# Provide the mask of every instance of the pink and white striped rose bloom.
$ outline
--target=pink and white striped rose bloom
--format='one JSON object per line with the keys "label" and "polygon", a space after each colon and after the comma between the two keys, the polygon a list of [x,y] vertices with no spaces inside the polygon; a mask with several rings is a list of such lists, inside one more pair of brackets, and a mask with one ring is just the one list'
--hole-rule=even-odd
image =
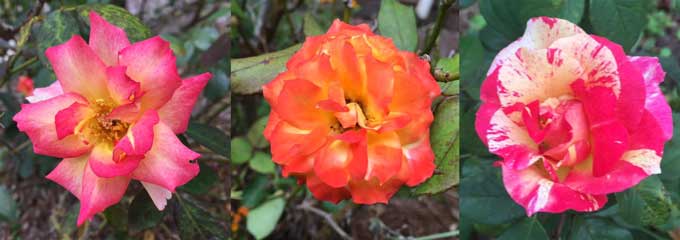
{"label": "pink and white striped rose bloom", "polygon": [[132,179],[140,181],[159,210],[163,209],[177,187],[183,185],[198,174],[199,168],[195,161],[200,155],[183,145],[176,135],[186,130],[192,109],[200,93],[212,76],[209,72],[181,80],[176,67],[176,60],[168,42],[157,36],[131,44],[123,30],[109,23],[97,14],[91,11],[89,44],[76,34],[65,43],[48,48],[46,53],[58,80],[48,87],[35,89],[33,96],[27,97],[29,103],[21,105],[21,111],[14,116],[19,130],[27,134],[32,142],[35,153],[64,159],[46,177],[67,189],[80,200],[80,210],[77,224],[80,225],[97,213],[120,201]]}
{"label": "pink and white striped rose bloom", "polygon": [[645,178],[653,174],[659,174],[664,145],[672,136],[673,130],[671,110],[658,86],[666,76],[657,58],[627,56],[621,46],[604,38],[588,34],[576,25],[565,20],[545,17],[529,19],[524,35],[497,54],[482,85],[480,96],[482,103],[476,115],[476,131],[491,152],[503,158],[495,164],[501,167],[504,185],[511,198],[526,209],[527,215],[542,212],[558,213],[571,209],[577,211],[595,211],[603,207],[607,201],[607,194],[619,192],[634,186]]}

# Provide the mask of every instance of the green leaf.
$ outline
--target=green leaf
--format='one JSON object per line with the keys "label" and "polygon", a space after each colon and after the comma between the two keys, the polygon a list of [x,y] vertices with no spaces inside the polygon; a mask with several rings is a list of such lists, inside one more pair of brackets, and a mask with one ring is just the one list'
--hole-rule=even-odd
{"label": "green leaf", "polygon": [[463,177],[461,181],[459,190],[460,202],[461,218],[471,222],[494,225],[502,224],[514,219],[525,216],[525,212],[523,208],[515,203],[509,196],[504,187],[500,175],[500,170],[492,166],[492,161],[482,161],[471,158],[464,161],[463,168]]}
{"label": "green leaf", "polygon": [[131,42],[137,42],[151,37],[152,35],[151,30],[140,21],[137,17],[133,15],[125,9],[118,6],[107,4],[90,4],[86,5],[81,5],[77,7],[81,20],[89,25],[89,15],[92,10],[96,12],[110,23],[123,29]]}
{"label": "green leaf", "polygon": [[16,201],[12,198],[11,194],[8,189],[4,186],[0,186],[0,221],[11,222],[13,223],[18,221],[19,217],[19,214],[17,209],[17,205]]}
{"label": "green leaf", "polygon": [[585,8],[585,0],[519,0],[510,4],[505,0],[480,0],[480,11],[490,26],[508,39],[517,39],[524,31],[527,21],[533,17],[543,16],[556,17],[568,20],[574,23],[578,23],[582,19]]}
{"label": "green leaf", "polygon": [[213,101],[223,98],[229,91],[229,80],[227,74],[223,70],[219,69],[213,71],[213,76],[208,82],[203,92],[204,96],[210,100]]}
{"label": "green leaf", "polygon": [[623,220],[630,224],[641,226],[652,225],[659,225],[665,223],[669,219],[671,211],[671,203],[667,193],[663,184],[658,176],[651,175],[634,187],[621,193],[616,193],[616,198],[619,205],[619,214]]}
{"label": "green leaf", "polygon": [[303,21],[303,31],[306,37],[307,36],[313,36],[323,34],[325,33],[319,24],[314,18],[313,14],[309,13],[305,15]]}
{"label": "green leaf", "polygon": [[412,7],[404,5],[395,0],[382,0],[378,15],[378,27],[380,34],[386,37],[391,38],[398,49],[414,52],[418,45],[418,37],[415,14]]}
{"label": "green leaf", "polygon": [[301,44],[297,44],[286,49],[270,53],[252,57],[236,59],[231,59],[231,88],[233,93],[240,94],[252,94],[261,91],[261,87],[273,79],[277,75],[285,70],[285,64],[288,60],[301,46]]}
{"label": "green leaf", "polygon": [[105,19],[112,24],[122,28],[126,33],[127,37],[133,42],[144,40],[152,36],[150,29],[143,24],[140,20],[123,8],[114,5],[106,4],[89,4],[60,9],[49,14],[38,29],[36,35],[41,62],[47,67],[51,69],[50,65],[44,54],[45,50],[49,47],[63,43],[70,39],[73,35],[79,35],[88,40],[89,32],[89,14],[92,10],[96,12]]}
{"label": "green leaf", "polygon": [[435,118],[432,124],[430,132],[431,147],[435,155],[436,172],[438,173],[416,188],[415,193],[420,194],[435,194],[446,190],[458,184],[459,180],[459,145],[460,141],[459,134],[459,105],[457,96],[453,96],[447,98],[437,106],[435,113]]}
{"label": "green leaf", "polygon": [[284,199],[280,198],[275,198],[264,203],[256,208],[252,209],[249,213],[247,217],[247,224],[246,222],[247,230],[257,239],[263,239],[270,235],[275,228],[283,212],[286,203]]}
{"label": "green leaf", "polygon": [[514,224],[499,236],[498,240],[510,240],[520,239],[543,240],[541,239],[549,240],[548,236],[545,230],[539,221],[535,218],[526,218],[519,222]]}
{"label": "green leaf", "polygon": [[609,220],[598,218],[593,218],[585,219],[582,217],[577,217],[574,223],[573,229],[574,229],[569,239],[576,240],[632,240],[633,238],[631,234],[627,229],[617,225]]}
{"label": "green leaf", "polygon": [[255,152],[254,156],[250,159],[249,164],[250,168],[260,173],[267,174],[271,173],[275,173],[275,165],[272,161],[270,155],[262,152],[257,151],[259,152]]}
{"label": "green leaf", "polygon": [[647,22],[647,5],[646,1],[632,0],[600,0],[596,1],[590,1],[589,10],[589,20],[595,34],[606,38],[621,45],[625,51],[631,50],[641,35]]}
{"label": "green leaf", "polygon": [[184,185],[179,188],[180,190],[185,191],[191,193],[195,195],[200,195],[208,193],[216,183],[218,179],[218,175],[213,168],[202,163],[199,163],[200,171],[198,175],[190,181]]}
{"label": "green leaf", "polygon": [[133,233],[137,233],[144,230],[151,228],[158,225],[163,217],[164,212],[158,210],[154,204],[146,191],[139,191],[135,196],[130,205],[128,212],[128,222],[129,230]]}
{"label": "green leaf", "polygon": [[[680,178],[680,138],[675,138],[675,137],[665,144],[663,158],[661,162],[661,170],[660,178],[665,181],[672,180]],[[672,115],[673,121],[673,126],[680,126],[680,114],[676,113]],[[680,136],[680,127],[674,127],[673,136]]]}
{"label": "green leaf", "polygon": [[227,239],[226,232],[226,225],[215,217],[198,202],[189,196],[176,194],[179,204],[179,208],[176,217],[181,239]]}
{"label": "green leaf", "polygon": [[64,43],[72,37],[72,35],[82,35],[80,29],[83,24],[74,11],[58,10],[49,14],[41,24],[35,35],[41,62],[50,70],[51,66],[45,55],[45,50],[49,47]]}
{"label": "green leaf", "polygon": [[12,119],[15,114],[20,111],[20,104],[12,94],[6,92],[2,92],[1,94],[0,92],[0,100],[5,108],[1,117],[0,117],[2,126],[7,127],[15,123],[13,119]]}
{"label": "green leaf", "polygon": [[123,232],[127,233],[128,229],[128,213],[123,209],[122,204],[116,204],[110,207],[109,207],[104,211],[104,215],[108,224],[112,226],[117,231]]}
{"label": "green leaf", "polygon": [[212,126],[200,123],[194,122],[190,122],[186,134],[200,144],[206,147],[212,151],[216,153],[224,156],[228,158],[230,153],[229,144],[229,140],[227,136],[223,131]]}
{"label": "green leaf", "polygon": [[496,53],[486,51],[478,37],[474,35],[467,35],[462,37],[460,41],[461,55],[460,65],[461,73],[461,89],[474,99],[478,100],[482,81],[486,77],[486,73]]}
{"label": "green leaf", "polygon": [[453,56],[455,57],[447,58],[442,58],[438,60],[434,68],[435,76],[437,81],[452,81],[460,79],[460,53]]}
{"label": "green leaf", "polygon": [[265,139],[263,133],[265,128],[268,121],[268,117],[263,117],[259,119],[251,126],[246,136],[249,141],[254,147],[259,148],[264,148],[268,146],[269,146],[269,142]]}
{"label": "green leaf", "polygon": [[238,165],[247,162],[252,157],[253,153],[253,149],[250,143],[243,137],[236,137],[231,140],[231,162]]}
{"label": "green leaf", "polygon": [[268,194],[268,188],[270,185],[269,178],[263,175],[258,174],[254,180],[248,182],[245,187],[243,194],[242,201],[242,205],[248,208],[253,208],[261,203]]}

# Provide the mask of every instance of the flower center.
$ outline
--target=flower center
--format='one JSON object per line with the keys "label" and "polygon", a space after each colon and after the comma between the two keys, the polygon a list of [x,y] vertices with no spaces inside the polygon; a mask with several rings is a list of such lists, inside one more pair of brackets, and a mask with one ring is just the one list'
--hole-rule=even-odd
{"label": "flower center", "polygon": [[84,121],[83,122],[78,131],[84,138],[94,143],[108,143],[114,146],[127,132],[130,124],[118,119],[112,119],[108,117],[114,107],[101,99],[97,99],[91,106],[95,113],[92,117]]}

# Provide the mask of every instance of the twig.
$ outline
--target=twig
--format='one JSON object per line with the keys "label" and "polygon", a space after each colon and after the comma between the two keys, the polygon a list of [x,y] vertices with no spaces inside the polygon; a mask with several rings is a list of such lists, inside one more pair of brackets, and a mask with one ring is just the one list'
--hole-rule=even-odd
{"label": "twig", "polygon": [[414,238],[411,240],[431,240],[447,238],[451,237],[455,237],[459,235],[459,230],[452,230],[454,231],[439,233],[421,237]]}
{"label": "twig", "polygon": [[441,4],[438,10],[438,13],[435,24],[430,35],[428,35],[427,41],[424,49],[422,53],[429,54],[435,43],[438,37],[440,32],[443,25],[444,19],[445,19],[447,10],[457,1],[453,0],[442,0]]}
{"label": "twig", "polygon": [[33,57],[25,61],[20,65],[13,68],[10,72],[10,74],[14,74],[21,71],[32,64],[36,62],[38,59],[37,57]]}
{"label": "twig", "polygon": [[335,221],[331,215],[323,211],[312,206],[311,206],[310,202],[306,201],[305,201],[296,207],[299,209],[311,212],[323,218],[333,229],[339,235],[344,239],[348,240],[352,240],[352,237],[349,236]]}
{"label": "twig", "polygon": [[211,121],[228,107],[230,106],[231,100],[230,94],[227,94],[223,97],[217,102],[211,105],[208,109],[204,110],[202,115],[198,117],[198,121],[203,123],[207,123]]}
{"label": "twig", "polygon": [[351,18],[351,7],[346,4],[342,4],[344,5],[343,14],[343,20],[345,23],[349,23]]}

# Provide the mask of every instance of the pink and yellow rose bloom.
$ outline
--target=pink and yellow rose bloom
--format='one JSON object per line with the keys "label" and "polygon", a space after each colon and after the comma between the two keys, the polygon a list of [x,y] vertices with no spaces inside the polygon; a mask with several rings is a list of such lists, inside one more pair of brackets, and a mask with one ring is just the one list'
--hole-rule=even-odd
{"label": "pink and yellow rose bloom", "polygon": [[168,42],[157,36],[131,44],[122,29],[111,24],[95,13],[91,11],[89,43],[79,36],[75,35],[65,43],[48,48],[46,53],[58,80],[48,87],[35,89],[14,119],[20,131],[26,133],[32,142],[35,153],[64,159],[46,177],[67,189],[80,200],[78,226],[97,213],[120,201],[132,179],[140,181],[159,210],[163,209],[177,187],[183,185],[198,174],[199,168],[195,161],[200,155],[183,145],[176,135],[185,131],[194,105],[200,93],[211,77],[210,72],[184,79],[180,78],[175,63],[175,58]]}
{"label": "pink and yellow rose bloom", "polygon": [[288,61],[285,71],[263,87],[264,96],[271,106],[271,111],[264,135],[270,141],[273,161],[281,166],[283,175],[296,177],[301,183],[305,183],[316,198],[333,202],[351,198],[353,202],[363,204],[386,203],[402,185],[414,186],[428,179],[434,172],[434,155],[430,147],[429,130],[433,115],[430,109],[432,100],[440,94],[439,87],[430,73],[430,64],[413,53],[398,50],[390,39],[372,33],[367,24],[352,26],[336,20],[325,34],[307,38],[301,49]]}
{"label": "pink and yellow rose bloom", "polygon": [[621,46],[604,38],[587,34],[575,24],[556,18],[540,17],[529,20],[524,35],[497,54],[482,85],[481,96],[482,104],[477,112],[476,131],[491,152],[503,158],[495,164],[501,167],[505,188],[513,200],[525,208],[528,216],[537,212],[594,211],[603,207],[607,201],[607,194],[619,192],[634,186],[648,176],[660,173],[660,162],[663,155],[664,143],[672,137],[673,131],[671,110],[659,87],[665,74],[657,58],[627,56]]}

